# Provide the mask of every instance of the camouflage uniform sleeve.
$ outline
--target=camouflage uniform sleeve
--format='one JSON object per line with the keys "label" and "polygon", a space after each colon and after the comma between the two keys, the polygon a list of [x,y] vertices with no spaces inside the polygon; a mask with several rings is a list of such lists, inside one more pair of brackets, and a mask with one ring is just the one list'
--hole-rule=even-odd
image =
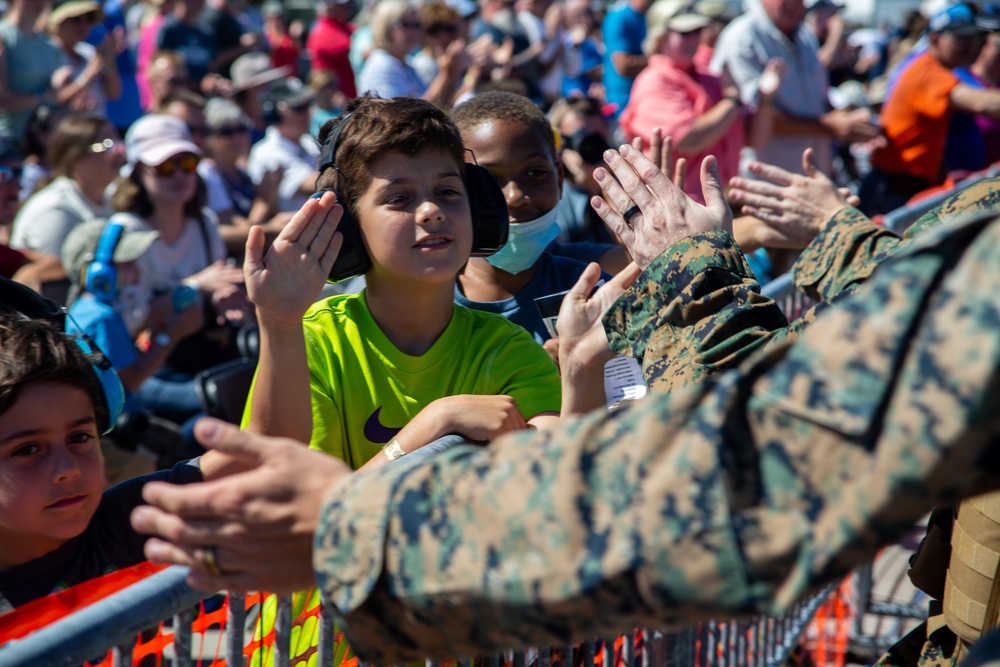
{"label": "camouflage uniform sleeve", "polygon": [[792,268],[792,276],[796,288],[815,300],[829,300],[849,287],[859,284],[868,278],[879,264],[898,247],[900,239],[895,233],[877,226],[860,211],[852,207],[847,207],[834,214],[826,223],[817,236],[802,252]]}
{"label": "camouflage uniform sleeve", "polygon": [[942,204],[930,210],[905,230],[903,237],[904,241],[909,241],[917,237],[926,230],[937,226],[946,220],[950,220],[957,216],[982,212],[995,211],[1000,205],[1000,177],[995,177],[978,181],[948,197]]}
{"label": "camouflage uniform sleeve", "polygon": [[315,538],[314,564],[323,593],[360,657],[386,663],[436,656],[458,656],[541,643],[563,643],[638,626],[678,627],[711,617],[780,612],[805,594],[840,577],[901,534],[931,508],[1000,487],[1000,324],[1000,222],[949,226],[902,251],[855,294],[836,303],[793,344],[774,345],[735,370],[703,379],[683,391],[653,395],[615,412],[598,412],[565,422],[558,430],[513,435],[485,448],[462,448],[425,461],[399,461],[372,474],[356,475],[330,492]]}
{"label": "camouflage uniform sleeve", "polygon": [[902,245],[906,245],[926,231],[958,216],[995,211],[1000,204],[1000,178],[988,178],[977,182],[952,195],[922,216],[905,231],[902,238],[890,231],[877,226],[857,209],[846,207],[833,216],[800,256],[792,269],[793,279],[797,289],[816,300],[828,300],[867,279],[873,271]]}
{"label": "camouflage uniform sleeve", "polygon": [[680,241],[654,260],[623,297],[612,306],[603,321],[610,346],[617,353],[631,356],[642,364],[647,383],[652,390],[664,392],[684,386],[710,374],[736,366],[766,342],[772,332],[788,324],[776,303],[759,294],[759,286],[735,241],[727,232],[716,231],[699,234]]}

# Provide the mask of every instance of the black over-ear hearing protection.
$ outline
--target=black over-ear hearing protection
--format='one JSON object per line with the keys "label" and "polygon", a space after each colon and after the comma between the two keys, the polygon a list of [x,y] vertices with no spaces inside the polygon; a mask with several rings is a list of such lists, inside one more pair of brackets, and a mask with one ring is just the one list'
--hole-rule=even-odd
{"label": "black over-ear hearing protection", "polygon": [[[27,318],[37,320],[44,320],[65,331],[67,312],[63,306],[39,295],[29,288],[6,278],[0,276],[0,306],[16,311]],[[102,389],[104,404],[104,412],[107,416],[107,421],[97,424],[99,430],[106,434],[113,428],[122,412],[124,403],[124,388],[110,361],[90,338],[80,333],[73,333],[80,348],[88,355],[96,355],[98,359],[90,364]]]}
{"label": "black over-ear hearing protection", "polygon": [[[493,254],[507,243],[509,229],[509,215],[503,191],[495,177],[485,168],[473,163],[465,163],[464,181],[470,205],[473,230],[472,256],[485,257]],[[343,243],[328,279],[331,283],[364,274],[371,266],[371,261],[358,225],[347,212],[346,208],[337,229],[343,234]],[[319,161],[319,174],[329,168],[337,169],[336,154],[341,133],[348,123],[352,113],[348,113],[342,119],[324,145]],[[341,193],[335,190],[338,200],[343,203]]]}

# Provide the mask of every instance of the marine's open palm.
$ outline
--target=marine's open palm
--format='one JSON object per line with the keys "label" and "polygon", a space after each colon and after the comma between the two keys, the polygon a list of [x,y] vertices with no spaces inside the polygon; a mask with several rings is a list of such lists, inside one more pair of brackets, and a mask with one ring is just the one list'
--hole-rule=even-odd
{"label": "marine's open palm", "polygon": [[249,298],[256,306],[259,318],[267,319],[290,326],[298,326],[307,309],[318,297],[341,247],[342,235],[335,233],[343,211],[332,192],[327,192],[319,199],[310,198],[291,219],[264,255],[264,231],[258,227],[251,228],[247,241],[244,274]]}

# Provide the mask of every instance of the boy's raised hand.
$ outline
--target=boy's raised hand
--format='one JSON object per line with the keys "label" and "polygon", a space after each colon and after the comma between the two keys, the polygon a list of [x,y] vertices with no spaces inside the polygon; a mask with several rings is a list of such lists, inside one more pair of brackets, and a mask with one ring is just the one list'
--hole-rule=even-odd
{"label": "boy's raised hand", "polygon": [[343,211],[333,192],[324,192],[319,199],[311,197],[292,218],[279,234],[265,255],[264,250],[264,231],[258,227],[251,228],[246,245],[246,257],[243,270],[249,298],[256,306],[260,320],[267,319],[288,326],[300,326],[302,318],[308,308],[318,297],[336,258],[342,243],[342,235],[335,233]]}
{"label": "boy's raised hand", "polygon": [[557,320],[560,371],[562,376],[562,396],[561,415],[581,414],[605,405],[604,365],[615,356],[609,345],[602,323],[603,316],[617,299],[629,288],[642,271],[633,261],[610,280],[594,291],[601,275],[600,268],[595,262],[588,265],[574,286],[563,299]]}
{"label": "boy's raised hand", "polygon": [[605,363],[614,357],[607,340],[601,320],[610,307],[632,284],[642,271],[633,261],[611,279],[594,291],[601,274],[599,265],[592,263],[586,268],[574,286],[564,298],[557,319],[560,366],[566,372],[579,368],[600,368],[602,372]]}
{"label": "boy's raised hand", "polygon": [[602,187],[603,197],[592,197],[591,204],[603,221],[618,235],[639,267],[645,270],[653,260],[668,248],[684,238],[708,231],[723,230],[732,233],[732,214],[724,196],[714,156],[705,157],[701,167],[701,182],[706,205],[699,204],[690,198],[661,171],[660,167],[629,145],[624,145],[617,151],[609,149],[605,154],[605,159],[618,181],[602,167],[595,170],[594,177]]}

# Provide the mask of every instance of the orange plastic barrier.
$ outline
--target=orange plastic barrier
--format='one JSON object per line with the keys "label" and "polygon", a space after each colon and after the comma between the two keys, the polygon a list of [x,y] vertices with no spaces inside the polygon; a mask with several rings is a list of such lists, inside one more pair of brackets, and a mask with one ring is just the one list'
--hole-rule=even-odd
{"label": "orange plastic barrier", "polygon": [[116,571],[23,605],[13,612],[0,616],[0,645],[23,637],[38,629],[49,625],[84,607],[127,587],[167,567],[144,562],[134,566]]}

